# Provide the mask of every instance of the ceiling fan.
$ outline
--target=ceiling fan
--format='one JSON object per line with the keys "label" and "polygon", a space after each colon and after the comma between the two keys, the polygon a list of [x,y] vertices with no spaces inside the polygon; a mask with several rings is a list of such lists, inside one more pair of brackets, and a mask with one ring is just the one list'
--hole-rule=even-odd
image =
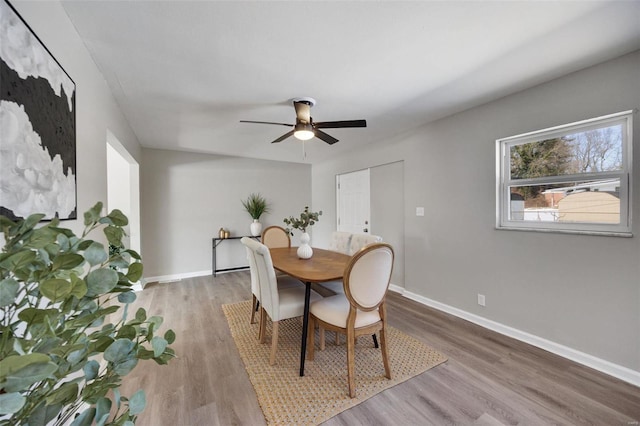
{"label": "ceiling fan", "polygon": [[271,122],[244,120],[240,120],[241,123],[250,123],[280,125],[289,127],[293,127],[293,129],[271,142],[278,143],[286,139],[291,136],[301,140],[308,140],[314,137],[314,136],[329,144],[333,144],[340,141],[319,129],[336,128],[345,128],[366,127],[366,120],[353,120],[341,121],[319,122],[314,122],[310,114],[310,110],[316,103],[315,99],[307,97],[293,99],[293,103],[296,113],[296,123],[292,124]]}

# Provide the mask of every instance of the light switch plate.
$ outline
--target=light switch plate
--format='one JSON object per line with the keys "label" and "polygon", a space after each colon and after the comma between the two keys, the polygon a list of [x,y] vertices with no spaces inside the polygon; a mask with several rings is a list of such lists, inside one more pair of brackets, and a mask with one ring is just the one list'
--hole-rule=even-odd
{"label": "light switch plate", "polygon": [[416,207],[416,216],[424,216],[424,207]]}

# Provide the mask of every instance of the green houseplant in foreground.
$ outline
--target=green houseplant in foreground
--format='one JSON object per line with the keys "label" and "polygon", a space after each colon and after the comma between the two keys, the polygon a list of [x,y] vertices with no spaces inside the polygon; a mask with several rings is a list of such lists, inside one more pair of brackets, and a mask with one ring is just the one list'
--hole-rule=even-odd
{"label": "green houseplant in foreground", "polygon": [[[129,304],[137,298],[131,287],[142,277],[142,262],[137,252],[123,248],[122,240],[128,220],[118,209],[101,218],[102,203],[98,203],[84,214],[85,231],[79,238],[71,230],[60,227],[57,219],[36,228],[43,216],[38,213],[16,223],[0,215],[0,225],[5,242],[0,259],[0,425],[45,425],[51,422],[61,426],[73,419],[73,425],[133,425],[146,403],[144,391],[140,390],[129,397],[122,396],[119,391],[122,378],[131,372],[140,360],[151,359],[160,364],[168,363],[176,354],[169,345],[175,340],[175,333],[169,329],[162,336],[156,334],[163,320],[158,316],[147,317],[146,311],[141,308],[131,315],[128,311]],[[87,238],[87,234],[101,228],[109,245],[121,248],[110,252],[102,243]]]}

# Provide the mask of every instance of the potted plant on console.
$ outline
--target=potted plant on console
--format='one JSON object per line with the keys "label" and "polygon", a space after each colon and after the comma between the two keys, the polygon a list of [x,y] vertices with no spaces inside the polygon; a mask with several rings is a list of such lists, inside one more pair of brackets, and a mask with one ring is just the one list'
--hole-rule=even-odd
{"label": "potted plant on console", "polygon": [[287,226],[286,231],[293,235],[292,229],[297,229],[302,231],[302,234],[300,238],[301,243],[297,251],[298,257],[302,259],[308,259],[312,257],[313,251],[310,245],[310,237],[306,229],[319,221],[319,216],[322,215],[322,211],[316,212],[310,212],[308,206],[306,206],[298,219],[292,216],[283,220]]}
{"label": "potted plant on console", "polygon": [[269,207],[265,198],[259,194],[251,193],[247,199],[242,201],[243,206],[252,218],[253,222],[250,226],[251,236],[260,236],[262,231],[262,225],[259,220],[262,214],[269,212]]}

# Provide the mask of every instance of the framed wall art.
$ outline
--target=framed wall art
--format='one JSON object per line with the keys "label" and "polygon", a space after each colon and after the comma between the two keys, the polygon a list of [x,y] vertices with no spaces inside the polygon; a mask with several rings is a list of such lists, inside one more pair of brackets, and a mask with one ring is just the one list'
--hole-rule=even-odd
{"label": "framed wall art", "polygon": [[0,113],[0,213],[12,219],[24,218],[34,213],[45,213],[45,219],[75,219],[77,215],[76,161],[75,83],[13,7],[7,0],[0,0]]}

